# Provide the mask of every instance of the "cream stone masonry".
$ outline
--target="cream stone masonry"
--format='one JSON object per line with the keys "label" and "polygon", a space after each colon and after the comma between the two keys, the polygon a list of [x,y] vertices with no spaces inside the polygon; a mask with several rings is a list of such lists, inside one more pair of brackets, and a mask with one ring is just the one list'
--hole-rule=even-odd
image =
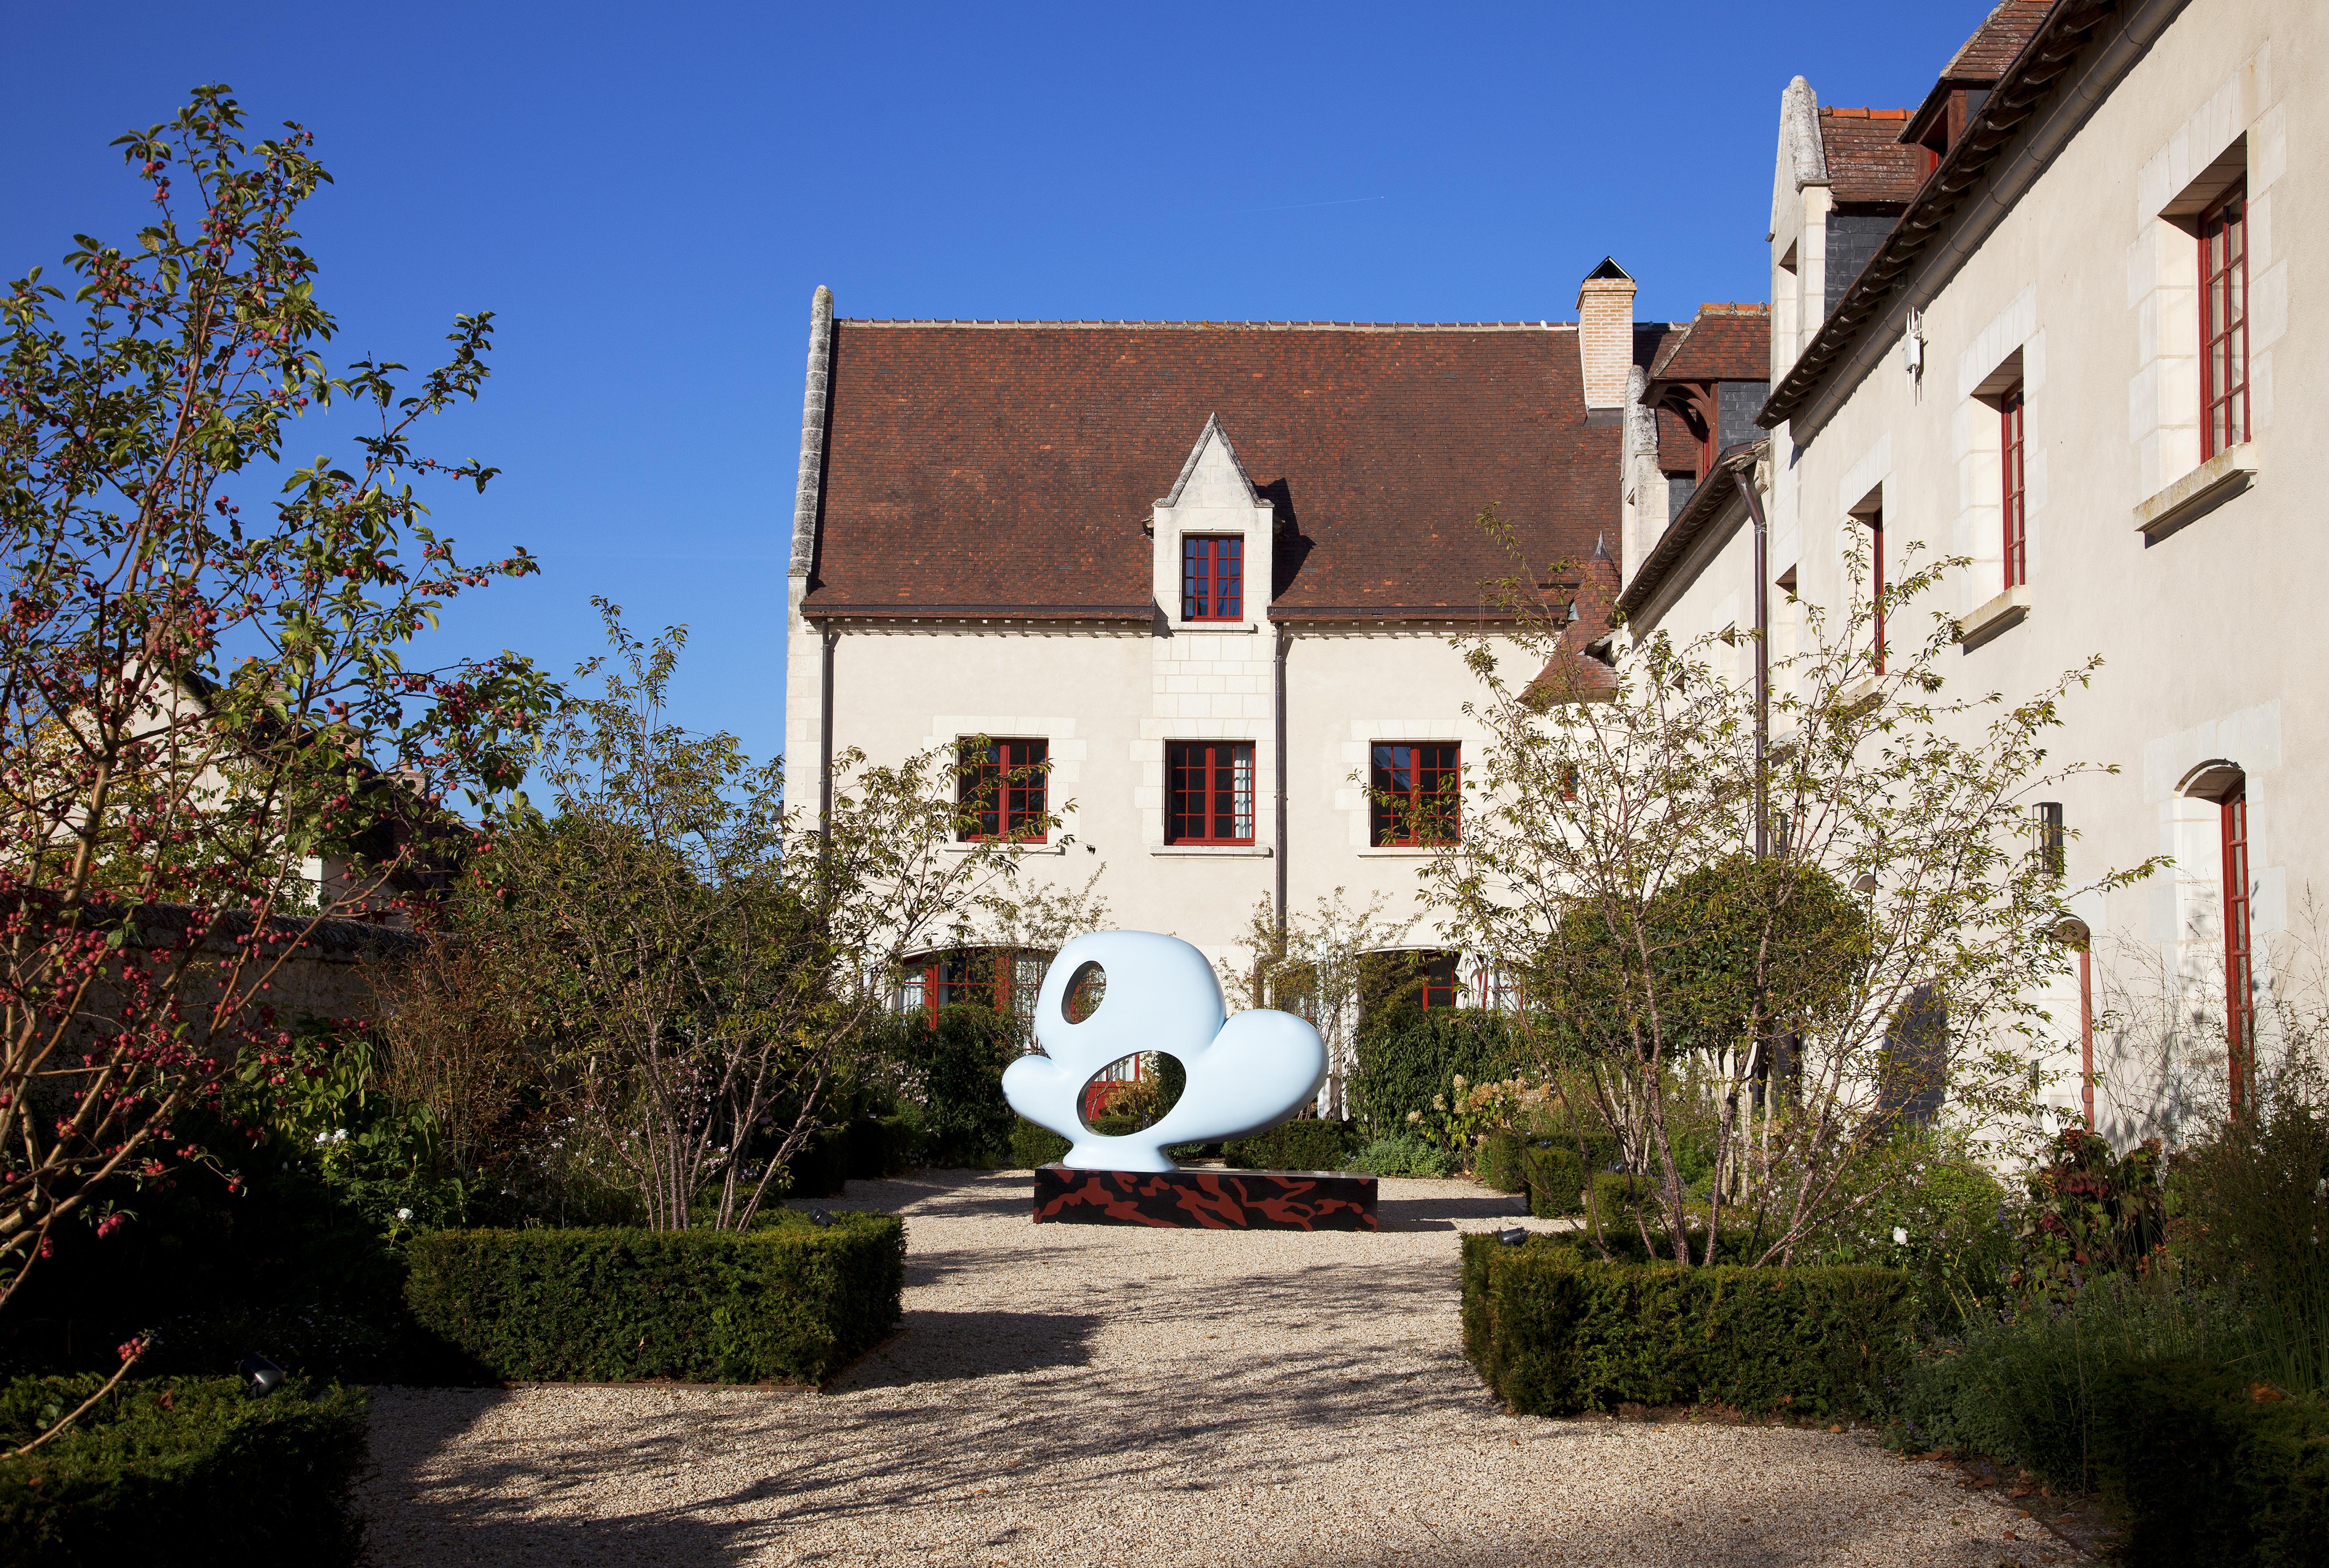
{"label": "cream stone masonry", "polygon": [[[1838,624],[1850,609],[1847,562],[1866,534],[1854,514],[1881,502],[1892,576],[1910,542],[1974,562],[1890,623],[1895,641],[1949,616],[1964,638],[1947,672],[1957,694],[2023,698],[2098,654],[2102,666],[2067,696],[2051,758],[2117,767],[2060,785],[2070,886],[2165,855],[2172,869],[2117,893],[2080,894],[2073,906],[2094,933],[2097,999],[2166,975],[2183,1015],[2223,1010],[2223,790],[2244,790],[2250,916],[2261,986],[2270,989],[2289,941],[2322,940],[2309,911],[2329,884],[2329,650],[2319,636],[2318,584],[2329,580],[2329,541],[2301,472],[2329,443],[2321,304],[2329,273],[2329,99],[2299,85],[2329,80],[2328,13],[2307,0],[2134,0],[2098,24],[2060,82],[1997,151],[1990,172],[1937,231],[1890,299],[1772,434],[1769,569],[1775,652],[1789,638],[1784,582]],[[2247,191],[2248,439],[2201,464],[2197,213],[2239,182]],[[2159,1132],[2224,1087],[2225,1066],[2179,1044],[2164,1056],[2107,1029],[2097,1035],[2101,1128],[2121,1140]],[[1771,220],[1775,381],[1812,338],[1807,213],[1820,192],[1799,128],[1816,105],[1792,85],[1783,103]],[[1742,528],[1666,587],[1659,627],[1680,639],[1736,620],[1753,585]],[[2027,583],[2004,588],[1999,395],[2017,379],[2024,394]],[[2078,1063],[2077,983],[2066,979],[2045,997],[2059,1030],[2043,1068],[2067,1076]],[[1911,319],[1924,368],[1905,374]]]}

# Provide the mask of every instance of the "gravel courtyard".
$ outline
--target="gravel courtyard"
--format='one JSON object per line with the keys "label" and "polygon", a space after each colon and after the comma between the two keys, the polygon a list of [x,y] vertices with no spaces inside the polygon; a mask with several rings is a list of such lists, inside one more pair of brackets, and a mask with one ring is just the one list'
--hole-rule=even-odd
{"label": "gravel courtyard", "polygon": [[1456,1266],[1459,1232],[1512,1223],[1513,1204],[1464,1182],[1384,1181],[1377,1235],[1249,1234],[1030,1224],[1026,1175],[959,1173],[853,1186],[827,1206],[899,1209],[910,1224],[905,1330],[822,1393],[646,1385],[376,1392],[368,1510],[374,1562],[450,1568],[520,1564],[1169,1564],[1202,1568],[1324,1564],[1908,1564],[1975,1567],[2083,1560],[1995,1495],[1964,1491],[1941,1467],[1900,1460],[1860,1435],[1762,1428],[1513,1418],[1497,1410],[1459,1351]]}

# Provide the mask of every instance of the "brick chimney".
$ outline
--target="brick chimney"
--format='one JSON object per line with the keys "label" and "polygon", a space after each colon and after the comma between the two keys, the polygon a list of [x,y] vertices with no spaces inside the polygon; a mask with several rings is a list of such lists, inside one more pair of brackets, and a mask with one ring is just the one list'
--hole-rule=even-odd
{"label": "brick chimney", "polygon": [[1624,406],[1628,373],[1633,364],[1633,304],[1636,284],[1611,258],[1607,258],[1582,280],[1578,301],[1579,345],[1585,404],[1590,410],[1618,410]]}

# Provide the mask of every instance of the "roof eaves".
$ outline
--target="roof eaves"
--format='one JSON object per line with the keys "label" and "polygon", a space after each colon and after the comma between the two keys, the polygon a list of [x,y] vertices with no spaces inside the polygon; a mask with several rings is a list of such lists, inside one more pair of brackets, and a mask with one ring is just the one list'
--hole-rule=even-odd
{"label": "roof eaves", "polygon": [[2094,26],[2117,7],[2117,0],[2060,0],[2021,51],[1957,142],[1936,167],[1814,338],[1756,416],[1756,422],[1768,430],[1796,416],[1898,288],[1928,246],[2089,42]]}

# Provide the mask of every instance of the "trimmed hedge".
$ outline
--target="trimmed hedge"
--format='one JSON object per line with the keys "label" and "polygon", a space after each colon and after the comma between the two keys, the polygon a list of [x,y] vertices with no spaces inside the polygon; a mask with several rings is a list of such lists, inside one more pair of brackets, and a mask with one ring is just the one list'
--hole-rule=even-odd
{"label": "trimmed hedge", "polygon": [[1032,1170],[1046,1164],[1056,1163],[1066,1156],[1071,1146],[1070,1139],[1020,1117],[1016,1122],[1011,1142],[1011,1157],[1014,1167]]}
{"label": "trimmed hedge", "polygon": [[464,1349],[499,1379],[524,1381],[616,1381],[661,1377],[703,1382],[821,1384],[893,1333],[900,1319],[905,1227],[894,1214],[844,1214],[827,1229],[786,1210],[767,1225],[749,1233],[613,1229],[438,1232],[417,1238],[409,1247],[408,1302],[418,1322]]}
{"label": "trimmed hedge", "polygon": [[[288,1379],[266,1399],[249,1399],[240,1377],[128,1380],[58,1437],[22,1459],[0,1460],[0,1561],[24,1568],[90,1568],[125,1563],[172,1564],[175,1568],[256,1563],[347,1564],[356,1562],[363,1527],[351,1504],[350,1488],[367,1454],[366,1399],[363,1390]],[[0,1388],[0,1444],[12,1450],[96,1392],[105,1379],[90,1375],[19,1379]]]}
{"label": "trimmed hedge", "polygon": [[1534,1218],[1566,1217],[1582,1213],[1586,1181],[1583,1165],[1574,1148],[1544,1140],[1520,1149],[1520,1173],[1530,1197],[1530,1212]]}
{"label": "trimmed hedge", "polygon": [[1546,1238],[1507,1248],[1490,1233],[1465,1238],[1462,1266],[1462,1318],[1466,1352],[1493,1391],[1517,1413],[1564,1414],[1629,1402],[1649,1404],[1717,1403],[1755,1410],[1822,1414],[1874,1412],[1906,1365],[1914,1318],[1912,1283],[1902,1271],[1871,1268],[1736,1268],[1602,1262]]}
{"label": "trimmed hedge", "polygon": [[1333,1171],[1344,1168],[1361,1143],[1353,1122],[1303,1117],[1248,1138],[1232,1141],[1224,1146],[1225,1165],[1240,1169]]}
{"label": "trimmed hedge", "polygon": [[2201,1563],[2236,1567],[2329,1563],[2329,1397],[2279,1395],[2220,1365],[2190,1360],[2122,1365],[2107,1379],[2099,1399],[2098,1470],[2105,1491],[2124,1509],[2129,1526],[2124,1561],[2134,1568]]}
{"label": "trimmed hedge", "polygon": [[1476,1157],[1474,1176],[1481,1185],[1504,1193],[1520,1194],[1528,1190],[1527,1176],[1522,1167],[1523,1152],[1528,1145],[1525,1136],[1504,1127],[1489,1130]]}

